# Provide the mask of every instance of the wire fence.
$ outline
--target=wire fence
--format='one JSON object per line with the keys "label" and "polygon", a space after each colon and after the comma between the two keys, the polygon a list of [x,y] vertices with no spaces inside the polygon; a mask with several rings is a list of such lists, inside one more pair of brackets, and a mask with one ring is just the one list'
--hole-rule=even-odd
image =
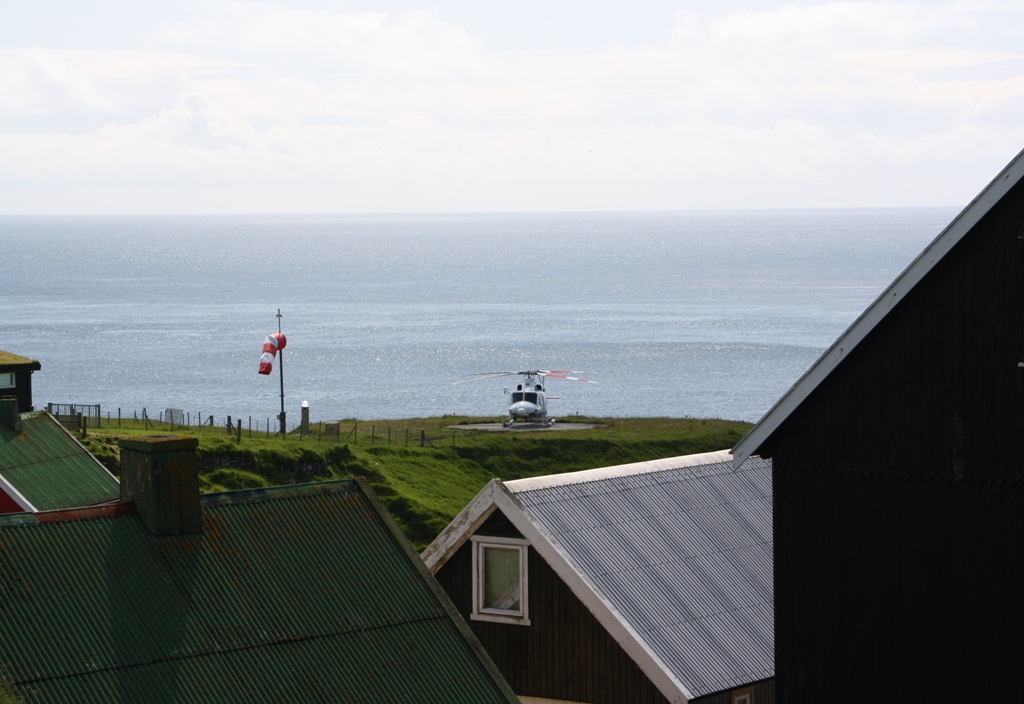
{"label": "wire fence", "polygon": [[[221,416],[183,409],[168,408],[151,413],[145,406],[140,410],[102,411],[99,405],[86,406],[75,404],[48,404],[48,409],[67,427],[85,432],[93,428],[118,429],[141,429],[165,432],[188,430],[193,433],[227,435],[237,439],[281,436],[280,420],[274,417],[235,416],[227,415]],[[381,445],[414,445],[424,447],[437,447],[437,443],[448,440],[448,435],[436,436],[436,428],[429,437],[426,429],[416,427],[368,424],[351,419],[347,420],[310,422],[305,426],[300,422],[286,423],[285,437],[305,441]],[[456,433],[452,432],[451,441],[454,447]],[[64,415],[58,416],[53,410],[63,411]],[[86,408],[91,409],[87,414],[81,411]]]}

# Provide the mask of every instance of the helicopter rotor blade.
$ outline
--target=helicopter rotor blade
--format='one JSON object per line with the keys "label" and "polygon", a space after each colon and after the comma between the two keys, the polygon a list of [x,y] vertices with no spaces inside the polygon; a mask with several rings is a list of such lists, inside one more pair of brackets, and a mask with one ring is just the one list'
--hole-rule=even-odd
{"label": "helicopter rotor blade", "polygon": [[582,382],[587,383],[592,383],[596,384],[599,383],[593,380],[578,377],[568,376],[557,374],[550,373],[545,375],[549,377]]}
{"label": "helicopter rotor blade", "polygon": [[512,372],[493,372],[468,375],[469,378],[454,382],[452,382],[452,385],[456,385],[493,378],[509,376],[518,374],[518,372]]}
{"label": "helicopter rotor blade", "polygon": [[456,385],[489,379],[516,375],[549,377],[583,382],[586,383],[599,383],[593,380],[567,375],[574,374],[593,374],[597,372],[566,370],[530,370],[526,371],[508,371],[479,373],[467,375],[467,378],[452,383],[452,385]]}

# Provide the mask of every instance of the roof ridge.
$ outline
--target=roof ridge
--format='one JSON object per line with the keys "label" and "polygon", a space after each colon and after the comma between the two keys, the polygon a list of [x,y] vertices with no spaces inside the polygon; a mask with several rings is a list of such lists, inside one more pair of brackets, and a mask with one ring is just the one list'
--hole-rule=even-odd
{"label": "roof ridge", "polygon": [[518,493],[569,485],[594,482],[607,479],[666,471],[688,467],[704,466],[713,464],[730,463],[732,459],[730,451],[726,450],[693,454],[661,459],[591,469],[560,474],[546,475],[502,482],[511,492]]}
{"label": "roof ridge", "polygon": [[734,466],[738,466],[749,456],[757,452],[761,446],[790,415],[873,330],[932,270],[1024,176],[1024,150],[1021,150],[985,187],[913,260],[758,421],[732,449]]}
{"label": "roof ridge", "polygon": [[78,457],[81,454],[77,452],[75,453],[71,453],[44,457],[20,464],[10,465],[5,465],[2,467],[2,471],[6,471],[28,467],[38,464],[48,463],[54,460],[66,459]]}
{"label": "roof ridge", "polygon": [[200,496],[201,507],[214,507],[222,505],[234,505],[313,495],[320,493],[334,493],[345,490],[342,485],[355,489],[357,486],[355,478],[349,478],[297,484],[290,484],[207,493]]}
{"label": "roof ridge", "polygon": [[15,684],[20,685],[81,677],[104,672],[127,670],[156,665],[163,663],[195,659],[257,649],[267,648],[307,641],[328,639],[347,636],[351,634],[376,631],[403,626],[408,624],[439,620],[448,621],[447,614],[439,613],[433,615],[411,618],[404,621],[395,621],[373,626],[357,627],[329,633],[312,634],[299,637],[282,638],[268,642],[257,642],[224,649],[212,649],[189,653],[178,651],[178,655],[153,659],[129,665],[120,664],[98,669],[89,669],[81,671],[23,680],[15,680]]}

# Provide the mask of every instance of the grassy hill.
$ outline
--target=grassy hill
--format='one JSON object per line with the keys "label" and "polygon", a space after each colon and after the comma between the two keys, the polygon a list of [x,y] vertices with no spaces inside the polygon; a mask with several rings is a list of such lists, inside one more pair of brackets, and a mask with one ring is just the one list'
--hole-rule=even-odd
{"label": "grassy hill", "polygon": [[122,426],[91,431],[84,442],[115,474],[119,472],[118,438],[171,432],[198,437],[201,490],[210,492],[365,475],[418,550],[426,546],[491,478],[511,479],[579,470],[729,448],[752,426],[748,423],[707,419],[629,418],[602,419],[572,418],[573,422],[598,423],[602,426],[591,430],[497,433],[447,427],[500,420],[492,418],[447,417],[382,421],[349,421],[338,438],[328,437],[314,424],[312,435],[252,436],[243,428],[241,440],[224,428],[171,426],[153,422],[147,427],[124,422]]}

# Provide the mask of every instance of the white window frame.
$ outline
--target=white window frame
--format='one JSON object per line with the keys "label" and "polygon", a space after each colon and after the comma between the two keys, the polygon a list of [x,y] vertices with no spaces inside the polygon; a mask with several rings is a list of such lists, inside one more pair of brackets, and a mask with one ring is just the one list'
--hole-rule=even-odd
{"label": "white window frame", "polygon": [[0,375],[0,389],[5,389],[16,388],[16,374],[13,372],[2,372]]}
{"label": "white window frame", "polygon": [[744,690],[733,693],[732,700],[733,704],[753,704],[753,691],[749,688]]}
{"label": "white window frame", "polygon": [[[529,626],[528,553],[529,541],[524,539],[472,535],[471,539],[472,543],[472,611],[470,615],[471,620],[486,621]],[[483,549],[488,548],[519,548],[520,611],[509,611],[484,608],[482,602],[484,591],[484,571]]]}

